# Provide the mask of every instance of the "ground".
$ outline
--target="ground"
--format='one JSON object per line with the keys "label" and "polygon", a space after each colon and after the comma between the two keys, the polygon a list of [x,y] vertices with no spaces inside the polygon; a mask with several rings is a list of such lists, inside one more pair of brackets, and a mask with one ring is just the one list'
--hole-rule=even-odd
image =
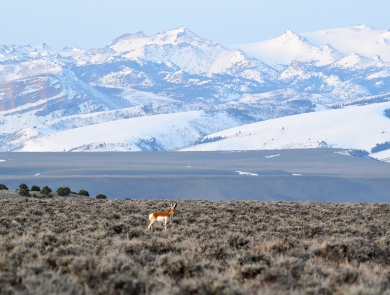
{"label": "ground", "polygon": [[385,203],[277,202],[239,201],[216,202],[196,200],[178,201],[177,208],[181,213],[175,213],[166,233],[161,225],[156,223],[152,231],[147,231],[148,215],[155,211],[168,211],[170,201],[158,200],[107,200],[64,198],[57,197],[46,199],[12,197],[0,199],[0,294],[7,294],[353,294],[390,294],[390,225],[388,221],[390,205]]}

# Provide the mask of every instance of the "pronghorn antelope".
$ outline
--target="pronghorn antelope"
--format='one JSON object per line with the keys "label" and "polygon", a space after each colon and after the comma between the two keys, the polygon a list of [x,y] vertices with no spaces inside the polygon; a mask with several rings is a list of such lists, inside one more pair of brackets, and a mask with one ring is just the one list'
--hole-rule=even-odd
{"label": "pronghorn antelope", "polygon": [[151,230],[152,225],[157,221],[164,222],[165,231],[167,230],[166,228],[168,220],[172,217],[174,211],[177,205],[177,203],[175,203],[170,205],[170,210],[167,212],[154,212],[149,215],[150,225],[149,223],[148,230],[150,229]]}

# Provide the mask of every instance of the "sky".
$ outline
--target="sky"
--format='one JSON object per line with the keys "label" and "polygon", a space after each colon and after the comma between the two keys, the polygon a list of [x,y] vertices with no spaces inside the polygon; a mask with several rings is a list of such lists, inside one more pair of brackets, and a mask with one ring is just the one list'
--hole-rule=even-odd
{"label": "sky", "polygon": [[375,28],[390,28],[390,19],[389,15],[390,0],[196,0],[0,0],[0,45],[34,45],[45,43],[56,48],[67,46],[78,46],[85,49],[102,47],[121,34],[143,31],[147,35],[153,35],[167,30],[185,26],[198,35],[226,46],[261,41],[277,37],[289,29],[298,33],[335,28],[348,27],[365,24]]}

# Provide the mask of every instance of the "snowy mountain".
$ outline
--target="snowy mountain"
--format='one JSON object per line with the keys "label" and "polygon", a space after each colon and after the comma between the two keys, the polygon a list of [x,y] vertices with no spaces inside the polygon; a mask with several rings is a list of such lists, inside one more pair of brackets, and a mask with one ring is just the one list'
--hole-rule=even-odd
{"label": "snowy mountain", "polygon": [[[101,151],[174,150],[214,140],[210,135],[223,130],[256,122],[267,124],[274,118],[287,119],[292,115],[304,114],[325,120],[323,128],[333,125],[319,110],[334,108],[349,109],[349,105],[380,103],[384,105],[390,100],[390,66],[387,43],[388,31],[359,26],[353,28],[339,29],[299,34],[289,31],[277,38],[259,43],[243,44],[232,50],[197,35],[185,27],[175,29],[149,36],[139,33],[123,35],[111,41],[105,47],[86,50],[75,47],[56,49],[45,44],[34,46],[0,45],[0,151]],[[370,141],[371,147],[381,143],[382,137]],[[362,148],[355,142],[351,142],[350,148]],[[360,50],[350,50],[349,44],[354,44]],[[244,147],[248,137],[239,137]]]}
{"label": "snowy mountain", "polygon": [[248,92],[262,92],[273,86],[278,74],[276,70],[266,65],[257,59],[251,58],[239,50],[231,51],[216,43],[203,39],[184,27],[147,37],[141,32],[134,34],[128,34],[118,37],[103,48],[90,50],[76,59],[72,69],[80,78],[94,85],[102,87],[113,87],[123,89],[133,89],[150,92],[183,100],[201,97],[216,99],[225,99],[230,96],[232,92],[243,93]]}
{"label": "snowy mountain", "polygon": [[141,67],[143,62],[160,64],[165,65],[168,71],[183,71],[191,75],[203,75],[210,76],[213,74],[225,74],[239,67],[238,75],[249,66],[249,68],[255,67],[258,72],[264,72],[264,76],[271,77],[275,76],[277,72],[268,66],[257,60],[251,59],[239,50],[231,51],[221,45],[202,38],[198,36],[185,27],[180,28],[155,35],[151,37],[146,36],[141,32],[134,34],[127,34],[117,38],[108,44],[105,48],[96,50],[90,50],[76,60],[78,66],[97,64],[106,64],[107,62],[122,61],[132,61],[137,62]]}
{"label": "snowy mountain", "polygon": [[289,30],[280,36],[276,38],[260,42],[240,44],[236,46],[248,54],[278,69],[284,69],[294,60],[298,60],[302,62],[316,64],[317,66],[326,65],[334,62],[341,58],[346,54],[355,53],[367,57],[379,56],[385,62],[390,62],[390,29],[378,29],[372,28],[366,25],[354,26],[356,27],[332,29],[297,34]]}
{"label": "snowy mountain", "polygon": [[302,33],[301,36],[305,37],[311,42],[319,46],[326,44],[330,44],[342,52],[346,54],[354,52],[367,57],[380,56],[383,61],[390,62],[390,29],[377,29],[364,25],[360,25],[354,27],[323,30],[319,31]]}
{"label": "snowy mountain", "polygon": [[292,61],[296,60],[318,66],[328,65],[336,61],[345,55],[328,44],[317,46],[308,41],[307,39],[289,30],[282,35],[274,39],[256,43],[251,43],[236,45],[248,54],[280,70],[285,69]]}

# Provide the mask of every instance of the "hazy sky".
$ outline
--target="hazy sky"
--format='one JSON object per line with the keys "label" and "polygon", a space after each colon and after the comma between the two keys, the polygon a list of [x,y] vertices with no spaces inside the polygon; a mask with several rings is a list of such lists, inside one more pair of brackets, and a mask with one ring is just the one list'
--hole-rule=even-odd
{"label": "hazy sky", "polygon": [[276,37],[289,29],[297,33],[365,24],[377,28],[390,28],[390,0],[384,0],[194,0],[0,0],[0,44],[8,45],[12,44],[23,45],[27,44],[36,45],[44,42],[54,47],[72,46],[76,45],[88,49],[94,47],[103,47],[113,39],[125,33],[134,33],[142,30],[146,35],[151,35],[181,26],[185,26],[202,37],[227,45],[260,41]]}

